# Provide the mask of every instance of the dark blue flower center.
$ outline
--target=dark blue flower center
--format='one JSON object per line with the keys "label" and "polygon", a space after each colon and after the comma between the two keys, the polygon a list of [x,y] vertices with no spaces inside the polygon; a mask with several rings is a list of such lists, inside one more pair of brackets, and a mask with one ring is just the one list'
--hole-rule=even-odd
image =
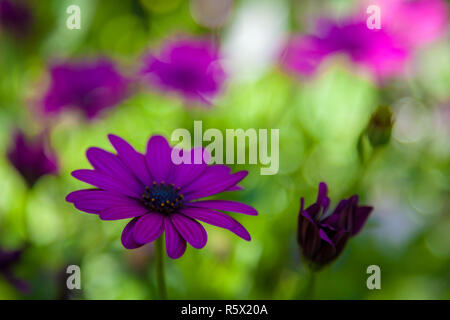
{"label": "dark blue flower center", "polygon": [[184,202],[184,196],[179,192],[181,188],[175,188],[173,184],[166,184],[162,181],[159,185],[154,181],[151,187],[147,186],[145,189],[145,192],[142,196],[142,200],[145,206],[153,212],[158,212],[166,214],[171,213],[182,207]]}

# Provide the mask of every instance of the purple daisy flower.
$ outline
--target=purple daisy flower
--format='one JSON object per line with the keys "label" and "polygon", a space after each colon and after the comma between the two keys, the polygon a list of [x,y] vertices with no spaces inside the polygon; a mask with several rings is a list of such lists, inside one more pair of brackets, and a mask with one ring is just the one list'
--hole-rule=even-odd
{"label": "purple daisy flower", "polygon": [[343,53],[354,63],[363,67],[372,72],[378,80],[403,72],[407,60],[410,52],[402,46],[398,44],[394,37],[383,30],[372,30],[368,29],[365,22],[352,19],[348,19],[339,23],[326,20],[320,21],[317,35],[297,36],[291,39],[285,49],[282,56],[282,64],[290,71],[304,75],[311,75],[315,73],[322,62],[327,58],[335,54]]}
{"label": "purple daisy flower", "polygon": [[28,283],[18,278],[13,274],[11,269],[20,261],[23,254],[24,250],[7,251],[1,248],[0,249],[0,274],[13,286],[19,291],[24,294],[28,293],[30,288]]}
{"label": "purple daisy flower", "polygon": [[106,59],[100,59],[93,62],[69,63],[62,63],[53,65],[50,70],[51,82],[50,86],[43,100],[43,108],[46,113],[57,113],[64,109],[79,109],[87,118],[91,119],[95,117],[103,110],[114,106],[120,102],[126,97],[129,81],[120,74],[112,62]]}
{"label": "purple daisy flower", "polygon": [[304,210],[304,198],[301,198],[301,205],[299,214],[297,239],[302,251],[303,255],[313,269],[319,269],[335,260],[343,250],[349,238],[354,236],[359,233],[367,220],[373,208],[369,206],[358,206],[358,196],[354,195],[348,199],[341,200],[338,205],[332,213],[327,215],[330,200],[327,195],[328,191],[327,185],[323,182],[319,184],[319,189],[316,202]]}
{"label": "purple daisy flower", "polygon": [[29,8],[25,4],[23,1],[0,0],[0,26],[9,32],[17,36],[25,36],[30,32],[33,18]]}
{"label": "purple daisy flower", "polygon": [[225,73],[219,62],[220,57],[218,48],[214,44],[208,41],[195,39],[197,40],[181,40],[168,42],[163,48],[158,57],[151,54],[145,58],[144,67],[141,71],[141,73],[149,83],[162,90],[177,93],[189,101],[200,101],[210,105],[210,99],[219,93],[225,79]]}
{"label": "purple daisy flower", "polygon": [[58,170],[57,158],[47,143],[47,134],[45,131],[33,139],[27,139],[22,131],[16,131],[13,138],[13,142],[9,149],[7,156],[12,165],[13,165],[22,176],[30,188],[43,176],[49,174],[56,174]]}
{"label": "purple daisy flower", "polygon": [[109,139],[118,155],[94,147],[87,150],[87,157],[94,170],[77,170],[71,173],[77,179],[92,185],[97,188],[74,191],[65,198],[81,211],[98,215],[103,220],[113,220],[133,218],[124,228],[121,239],[123,246],[128,249],[134,249],[157,239],[165,232],[166,249],[168,256],[174,259],[181,257],[186,249],[186,242],[196,249],[203,248],[207,241],[206,231],[197,220],[229,230],[245,240],[250,241],[250,234],[240,223],[220,211],[228,211],[257,216],[257,211],[250,206],[239,202],[224,200],[197,200],[226,191],[239,190],[238,183],[247,176],[247,171],[232,173],[229,167],[222,165],[209,165],[204,161],[199,164],[194,164],[194,149],[187,151],[175,150],[187,157],[191,157],[192,164],[174,164],[171,159],[172,149],[164,137],[156,135],[149,139],[145,155],[138,152],[122,138],[109,134]]}
{"label": "purple daisy flower", "polygon": [[368,5],[376,5],[380,7],[381,17],[381,25],[382,29],[386,29],[400,41],[409,47],[416,48],[424,46],[429,44],[441,37],[448,29],[448,24],[449,12],[448,5],[445,0],[367,0],[361,4],[365,12]]}

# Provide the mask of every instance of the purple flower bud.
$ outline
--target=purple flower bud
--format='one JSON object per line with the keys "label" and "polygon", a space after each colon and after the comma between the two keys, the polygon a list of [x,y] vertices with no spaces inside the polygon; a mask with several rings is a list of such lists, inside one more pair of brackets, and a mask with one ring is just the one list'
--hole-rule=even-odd
{"label": "purple flower bud", "polygon": [[29,8],[21,1],[0,0],[0,26],[9,32],[17,36],[23,36],[28,34],[31,29],[32,21],[32,15]]}
{"label": "purple flower bud", "polygon": [[384,145],[388,143],[390,139],[393,124],[392,113],[391,109],[387,106],[379,106],[376,111],[372,115],[368,126],[366,130],[368,138],[372,146],[376,147]]}
{"label": "purple flower bud", "polygon": [[53,152],[50,151],[46,141],[47,136],[45,132],[41,134],[32,140],[28,140],[22,131],[17,131],[14,135],[12,144],[10,147],[7,155],[10,162],[22,176],[30,188],[34,185],[39,178],[48,174],[55,174],[58,170],[57,159]]}
{"label": "purple flower bud", "polygon": [[370,214],[373,208],[366,206],[358,207],[358,196],[354,195],[348,199],[341,200],[339,204],[331,214],[327,215],[327,212],[330,201],[327,195],[328,189],[326,183],[322,182],[319,185],[319,190],[316,202],[304,210],[304,198],[301,198],[301,205],[299,214],[297,239],[304,257],[313,269],[319,269],[335,260],[343,250],[349,238],[359,233]]}
{"label": "purple flower bud", "polygon": [[13,274],[11,269],[15,265],[20,261],[23,254],[24,250],[7,251],[0,248],[0,275],[4,277],[7,281],[19,291],[24,294],[29,293],[30,289],[29,284],[22,280],[18,278]]}

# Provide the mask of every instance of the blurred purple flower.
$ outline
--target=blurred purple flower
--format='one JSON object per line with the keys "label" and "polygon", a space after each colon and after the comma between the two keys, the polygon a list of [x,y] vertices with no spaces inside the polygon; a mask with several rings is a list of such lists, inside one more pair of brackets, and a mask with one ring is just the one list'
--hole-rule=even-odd
{"label": "blurred purple flower", "polygon": [[335,260],[343,250],[349,238],[360,232],[371,212],[374,208],[367,206],[358,207],[358,196],[354,195],[348,199],[341,200],[337,207],[330,215],[326,215],[331,200],[327,196],[328,190],[327,185],[323,182],[319,184],[319,189],[316,202],[304,210],[304,198],[301,198],[301,205],[299,214],[297,239],[302,251],[303,255],[313,269],[319,269]]}
{"label": "blurred purple flower", "polygon": [[29,293],[30,289],[29,284],[22,280],[18,278],[13,274],[11,269],[20,261],[23,254],[24,250],[5,251],[4,249],[0,248],[0,274],[13,286],[19,291],[24,294]]}
{"label": "blurred purple flower", "polygon": [[47,137],[47,133],[43,132],[32,140],[26,138],[23,132],[17,130],[13,136],[13,142],[10,147],[7,155],[10,162],[22,176],[30,188],[43,176],[49,174],[56,174],[58,170],[57,159],[53,152],[50,149],[46,142]]}
{"label": "blurred purple flower", "polygon": [[165,230],[166,248],[168,256],[174,259],[181,257],[186,249],[186,242],[195,248],[203,248],[207,241],[206,231],[197,220],[229,230],[245,240],[250,241],[250,234],[240,223],[220,211],[228,211],[257,216],[257,211],[250,206],[239,202],[223,200],[214,200],[194,201],[201,198],[208,197],[225,191],[240,190],[238,183],[247,176],[248,171],[242,171],[232,174],[230,168],[225,165],[209,165],[203,160],[198,164],[194,164],[195,154],[203,149],[185,151],[179,150],[183,157],[191,160],[191,164],[183,163],[177,165],[172,162],[171,156],[173,149],[164,137],[155,135],[149,139],[145,155],[138,152],[124,140],[114,135],[109,135],[110,142],[117,151],[117,155],[98,148],[87,149],[87,158],[95,170],[77,170],[71,173],[77,179],[92,185],[97,188],[76,191],[69,194],[65,199],[73,204],[77,209],[98,215],[103,220],[115,220],[133,218],[124,229],[122,235],[122,245],[128,249],[134,249],[159,238]]}
{"label": "blurred purple flower", "polygon": [[0,0],[0,26],[9,32],[17,36],[25,36],[31,31],[31,27],[33,18],[29,7],[22,1]]}
{"label": "blurred purple flower", "polygon": [[327,20],[320,20],[317,35],[302,35],[294,37],[289,41],[282,55],[282,62],[288,71],[305,75],[311,75],[315,73],[320,65],[326,58],[339,53],[344,54],[355,64],[362,66],[373,73],[378,80],[403,72],[409,53],[404,47],[400,46],[392,36],[383,30],[371,30],[367,28],[365,21],[357,21],[353,19],[348,19],[341,22],[334,22]]}
{"label": "blurred purple flower", "polygon": [[87,118],[91,119],[97,116],[100,112],[117,104],[126,97],[129,81],[120,74],[112,62],[106,59],[100,59],[94,62],[76,63],[62,63],[52,66],[50,71],[51,79],[51,84],[43,100],[44,111],[48,113],[57,113],[66,108],[79,109]]}
{"label": "blurred purple flower", "polygon": [[149,83],[164,91],[175,92],[179,94],[188,101],[194,100],[209,104],[211,99],[219,93],[225,79],[225,73],[219,62],[220,57],[218,48],[212,43],[208,41],[195,39],[196,40],[183,40],[171,41],[166,44],[158,56],[150,54],[145,58],[144,67],[141,71],[141,73]]}
{"label": "blurred purple flower", "polygon": [[381,28],[386,30],[406,46],[415,48],[426,45],[436,40],[448,30],[448,5],[445,0],[371,0],[366,2],[368,4],[380,6],[381,18]]}

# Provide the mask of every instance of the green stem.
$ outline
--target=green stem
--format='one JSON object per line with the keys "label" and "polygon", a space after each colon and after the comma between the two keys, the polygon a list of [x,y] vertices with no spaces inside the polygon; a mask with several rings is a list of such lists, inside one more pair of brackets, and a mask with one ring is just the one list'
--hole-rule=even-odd
{"label": "green stem", "polygon": [[28,188],[27,188],[24,193],[24,194],[21,205],[19,215],[20,213],[20,220],[21,227],[23,231],[25,242],[28,242],[30,238],[29,233],[28,222],[27,207],[30,193],[30,189]]}
{"label": "green stem", "polygon": [[381,150],[380,148],[375,148],[370,155],[369,158],[364,161],[359,170],[359,176],[351,185],[344,194],[353,194],[358,193],[358,191],[362,184],[366,174],[367,174],[368,169],[380,154]]}
{"label": "green stem", "polygon": [[164,252],[163,237],[159,237],[155,242],[155,246],[156,268],[156,278],[157,282],[158,294],[160,300],[165,300],[167,299],[167,295],[165,279],[164,262]]}
{"label": "green stem", "polygon": [[313,300],[314,298],[315,290],[316,274],[315,272],[311,270],[309,275],[307,285],[304,292],[304,296],[303,299],[306,300]]}

